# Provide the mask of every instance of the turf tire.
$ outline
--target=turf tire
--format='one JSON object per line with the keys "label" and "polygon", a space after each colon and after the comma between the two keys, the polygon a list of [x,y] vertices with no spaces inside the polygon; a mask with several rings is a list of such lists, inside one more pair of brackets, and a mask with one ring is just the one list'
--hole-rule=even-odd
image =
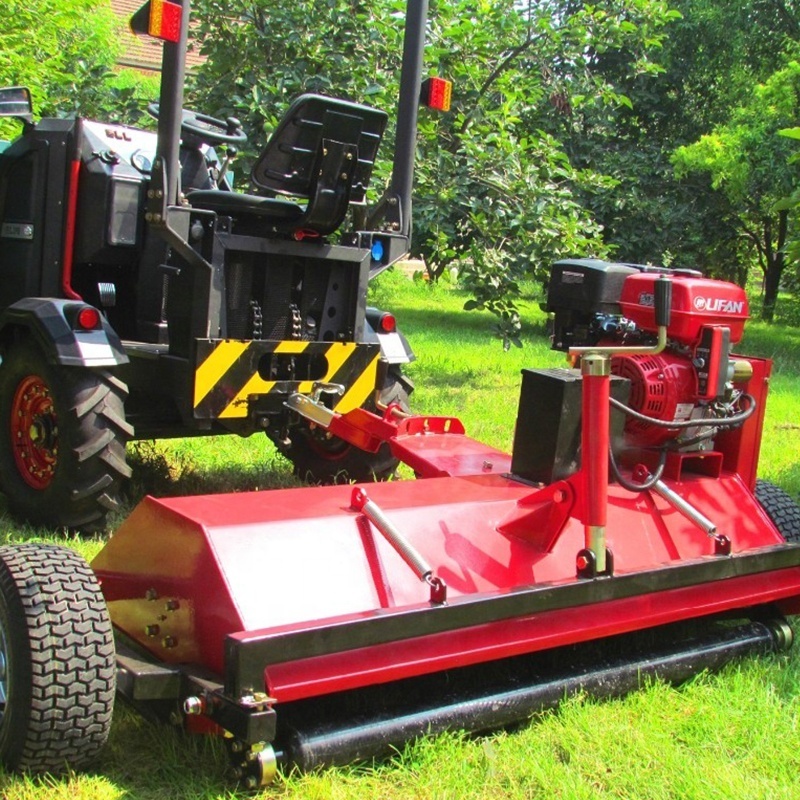
{"label": "turf tire", "polygon": [[794,499],[781,488],[770,482],[763,480],[756,480],[755,495],[757,500],[783,536],[787,542],[800,544],[800,507]]}
{"label": "turf tire", "polygon": [[0,547],[0,723],[0,762],[9,770],[57,773],[82,767],[92,760],[106,741],[112,720],[116,671],[112,628],[98,582],[86,561],[74,551],[59,546],[34,543]]}

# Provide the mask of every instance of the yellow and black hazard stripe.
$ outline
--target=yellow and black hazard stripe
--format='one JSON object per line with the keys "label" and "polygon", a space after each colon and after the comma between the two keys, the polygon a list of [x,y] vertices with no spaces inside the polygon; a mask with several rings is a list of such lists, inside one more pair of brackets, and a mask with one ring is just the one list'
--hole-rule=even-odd
{"label": "yellow and black hazard stripe", "polygon": [[292,341],[198,340],[196,344],[196,361],[193,402],[195,419],[230,419],[247,417],[252,401],[270,395],[279,401],[293,391],[309,395],[316,381],[342,384],[346,392],[336,401],[335,410],[345,413],[364,404],[376,388],[380,346],[371,344]]}

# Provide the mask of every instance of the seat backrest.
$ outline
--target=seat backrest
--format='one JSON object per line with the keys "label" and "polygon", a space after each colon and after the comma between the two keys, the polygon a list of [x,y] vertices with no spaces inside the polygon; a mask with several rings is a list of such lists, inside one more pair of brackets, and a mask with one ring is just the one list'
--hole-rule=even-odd
{"label": "seat backrest", "polygon": [[348,187],[349,202],[363,202],[379,146],[387,121],[386,113],[377,109],[343,100],[314,94],[304,94],[294,101],[275,130],[252,170],[251,178],[254,185],[265,192],[311,199],[319,192],[318,182],[325,142],[337,143],[347,153],[357,153],[355,168],[346,171]]}

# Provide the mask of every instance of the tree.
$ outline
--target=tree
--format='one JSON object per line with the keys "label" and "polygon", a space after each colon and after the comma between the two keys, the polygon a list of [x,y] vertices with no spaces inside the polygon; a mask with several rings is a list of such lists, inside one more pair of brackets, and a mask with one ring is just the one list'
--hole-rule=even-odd
{"label": "tree", "polygon": [[770,0],[675,0],[670,4],[682,15],[669,25],[661,50],[655,52],[662,72],[629,72],[625,56],[612,51],[603,55],[597,69],[631,99],[631,104],[570,118],[575,131],[568,150],[575,165],[590,164],[617,181],[612,190],[596,192],[581,198],[604,228],[605,238],[621,260],[699,268],[711,275],[744,282],[750,259],[741,238],[728,196],[712,188],[708,173],[695,172],[678,181],[670,159],[674,148],[691,143],[729,119],[731,110],[744,103],[755,83],[763,82],[785,63],[787,48],[792,48],[798,32],[797,2]]}
{"label": "tree", "polygon": [[[469,307],[487,307],[500,315],[500,333],[507,344],[515,338],[519,275],[542,273],[553,259],[566,255],[607,253],[599,228],[582,204],[579,195],[610,184],[594,168],[574,168],[560,140],[548,132],[549,118],[572,106],[617,105],[626,99],[596,71],[596,56],[615,48],[626,53],[626,64],[633,72],[651,68],[650,50],[657,46],[672,15],[662,0],[618,0],[593,3],[541,0],[522,6],[515,0],[432,0],[426,57],[430,72],[454,80],[453,112],[445,116],[421,115],[414,211],[414,249],[425,258],[434,279],[456,263],[477,295]],[[302,91],[321,90],[392,109],[397,95],[404,4],[399,0],[331,0],[311,7],[283,0],[198,0],[196,17],[206,63],[199,72],[194,94],[217,115],[234,114],[246,120],[250,130],[271,131],[291,97]],[[375,170],[379,180],[389,171],[385,160]],[[382,153],[391,153],[391,130]]]}
{"label": "tree", "polygon": [[698,172],[709,173],[713,188],[723,193],[731,205],[739,231],[755,252],[764,276],[764,295],[762,319],[773,321],[781,279],[787,262],[786,248],[790,235],[790,207],[786,201],[798,184],[797,168],[789,165],[793,152],[790,143],[778,133],[795,122],[800,104],[800,63],[792,61],[762,84],[754,87],[746,103],[733,111],[728,122],[720,125],[693,144],[678,148],[673,159],[678,177]]}
{"label": "tree", "polygon": [[[146,96],[153,97],[154,82],[129,70],[114,72],[120,45],[117,32],[121,24],[108,5],[100,0],[10,0],[5,6],[3,23],[0,32],[0,86],[21,85],[30,88],[36,114],[40,116],[61,116],[78,115],[106,120],[134,122],[141,116]],[[10,120],[1,120],[0,137],[14,135],[18,126]]]}
{"label": "tree", "polygon": [[78,110],[88,103],[97,90],[97,78],[105,75],[114,63],[116,52],[114,30],[116,23],[110,9],[96,0],[11,0],[5,6],[4,19],[0,36],[0,84],[5,85],[24,85],[30,88],[37,108],[44,115],[64,114],[66,110]]}

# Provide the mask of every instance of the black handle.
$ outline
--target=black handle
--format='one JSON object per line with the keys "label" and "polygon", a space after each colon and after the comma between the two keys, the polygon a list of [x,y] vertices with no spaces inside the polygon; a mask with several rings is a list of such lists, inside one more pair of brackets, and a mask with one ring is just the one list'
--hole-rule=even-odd
{"label": "black handle", "polygon": [[661,275],[655,282],[654,289],[655,322],[657,326],[663,326],[668,327],[670,323],[672,294],[672,284],[671,280]]}

